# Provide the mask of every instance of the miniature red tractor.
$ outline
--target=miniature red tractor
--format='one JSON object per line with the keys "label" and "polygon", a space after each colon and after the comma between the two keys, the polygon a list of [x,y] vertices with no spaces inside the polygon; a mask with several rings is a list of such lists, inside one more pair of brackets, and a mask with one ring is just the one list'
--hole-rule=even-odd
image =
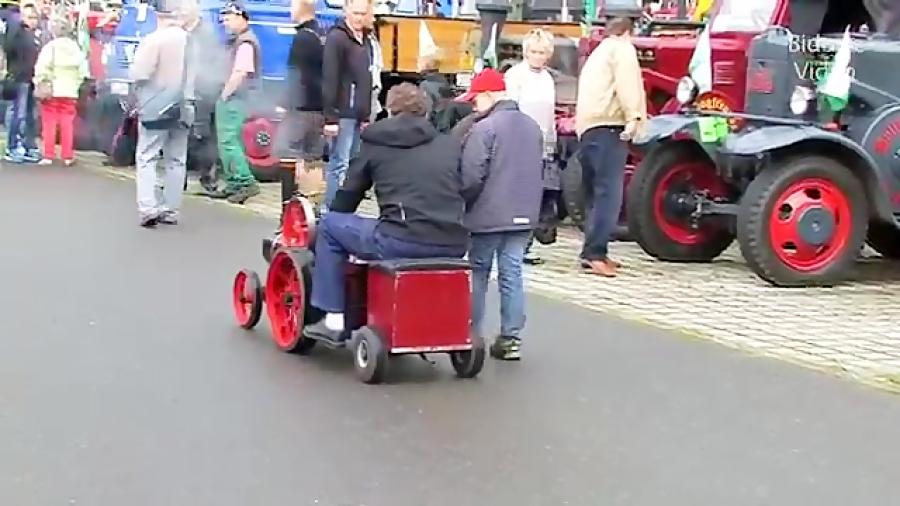
{"label": "miniature red tractor", "polygon": [[304,326],[319,321],[325,314],[310,304],[314,263],[315,222],[312,206],[304,197],[294,197],[286,204],[280,238],[263,240],[263,255],[269,264],[265,286],[253,270],[242,270],[235,277],[233,288],[233,309],[238,325],[251,330],[259,321],[265,306],[275,345],[283,351],[306,355],[319,343],[330,348],[349,348],[352,352],[356,374],[364,383],[379,383],[384,380],[390,356],[406,354],[447,353],[458,377],[473,378],[482,370],[485,358],[485,342],[470,331],[470,269],[466,260],[442,258],[385,260],[368,262],[351,259],[346,266],[346,298],[345,322],[350,332],[346,339],[338,341],[314,340],[302,334]]}

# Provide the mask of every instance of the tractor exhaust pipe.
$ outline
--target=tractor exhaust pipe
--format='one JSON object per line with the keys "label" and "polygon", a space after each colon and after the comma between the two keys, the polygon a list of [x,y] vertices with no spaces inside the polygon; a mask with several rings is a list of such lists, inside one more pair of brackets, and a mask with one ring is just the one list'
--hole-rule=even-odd
{"label": "tractor exhaust pipe", "polygon": [[495,0],[492,2],[481,2],[476,5],[480,18],[481,40],[480,54],[483,55],[489,44],[491,31],[492,26],[496,24],[496,36],[499,39],[501,33],[505,22],[511,9],[509,2],[502,0]]}

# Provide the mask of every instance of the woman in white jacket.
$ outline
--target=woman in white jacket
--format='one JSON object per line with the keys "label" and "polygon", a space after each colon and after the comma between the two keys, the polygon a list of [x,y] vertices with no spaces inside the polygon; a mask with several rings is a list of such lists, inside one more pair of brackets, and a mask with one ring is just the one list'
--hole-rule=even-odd
{"label": "woman in white jacket", "polygon": [[[542,130],[544,144],[545,166],[555,153],[556,147],[555,105],[556,99],[556,87],[554,78],[548,68],[548,64],[553,53],[554,45],[554,34],[540,28],[530,30],[523,40],[523,50],[524,60],[508,69],[504,76],[508,97],[517,102],[520,110],[534,120]],[[531,251],[533,235],[526,250],[525,263],[533,265],[543,263],[542,259]]]}
{"label": "woman in white jacket", "polygon": [[50,21],[54,38],[41,49],[35,67],[34,81],[40,104],[40,110],[43,146],[43,159],[38,163],[49,166],[56,157],[56,145],[57,131],[59,129],[62,160],[67,167],[74,163],[74,131],[76,115],[76,105],[81,85],[88,75],[88,64],[87,57],[74,39],[74,27],[66,17],[57,17]]}

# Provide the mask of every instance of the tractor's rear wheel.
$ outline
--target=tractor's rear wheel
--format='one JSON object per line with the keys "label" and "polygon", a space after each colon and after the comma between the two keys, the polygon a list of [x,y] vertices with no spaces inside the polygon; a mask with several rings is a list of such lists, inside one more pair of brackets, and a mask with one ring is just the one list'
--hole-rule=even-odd
{"label": "tractor's rear wheel", "polygon": [[885,223],[878,221],[873,221],[869,223],[868,233],[866,241],[870,247],[887,259],[900,259],[900,230],[895,225]]}
{"label": "tractor's rear wheel", "polygon": [[853,265],[866,238],[868,213],[865,189],[856,176],[846,167],[834,159],[816,156],[804,156],[785,160],[776,166],[762,172],[751,182],[741,200],[737,231],[742,254],[753,271],[763,279],[777,286],[831,286],[843,280]]}
{"label": "tractor's rear wheel", "polygon": [[586,202],[583,181],[583,171],[578,152],[576,150],[566,162],[566,166],[561,172],[560,177],[561,195],[566,213],[580,230],[584,230]]}
{"label": "tractor's rear wheel", "polygon": [[628,186],[627,207],[628,229],[643,250],[650,255],[663,260],[677,262],[706,262],[718,257],[734,240],[728,216],[702,216],[695,224],[691,217],[695,209],[693,203],[698,195],[705,194],[707,198],[731,200],[732,190],[717,173],[712,162],[697,144],[683,142],[669,142],[647,155],[636,170]]}

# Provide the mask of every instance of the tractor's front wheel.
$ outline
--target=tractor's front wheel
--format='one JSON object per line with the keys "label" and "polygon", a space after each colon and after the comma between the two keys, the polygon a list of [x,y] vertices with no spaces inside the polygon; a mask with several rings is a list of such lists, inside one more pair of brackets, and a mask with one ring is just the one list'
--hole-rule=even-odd
{"label": "tractor's front wheel", "polygon": [[730,201],[733,191],[717,173],[712,162],[697,144],[685,142],[669,142],[649,154],[635,171],[629,185],[626,199],[627,205],[628,229],[645,252],[661,260],[680,262],[706,262],[718,257],[734,240],[728,217],[711,215],[695,217],[699,198]]}
{"label": "tractor's front wheel", "polygon": [[868,214],[865,189],[856,176],[845,166],[833,159],[816,156],[804,156],[786,160],[758,174],[748,187],[740,203],[737,232],[742,254],[753,271],[763,279],[777,286],[831,286],[843,280],[855,261],[866,237]]}

